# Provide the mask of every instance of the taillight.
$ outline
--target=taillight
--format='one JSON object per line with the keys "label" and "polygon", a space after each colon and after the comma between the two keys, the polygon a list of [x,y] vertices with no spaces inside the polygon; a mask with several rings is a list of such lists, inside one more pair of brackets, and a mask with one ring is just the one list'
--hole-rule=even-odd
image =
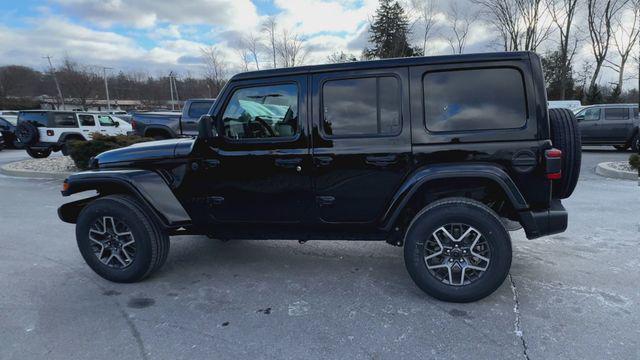
{"label": "taillight", "polygon": [[52,130],[47,130],[46,132],[47,136],[54,136],[54,131]]}
{"label": "taillight", "polygon": [[562,175],[561,167],[562,165],[562,151],[556,148],[552,148],[545,151],[546,175],[548,179],[553,180],[561,179]]}

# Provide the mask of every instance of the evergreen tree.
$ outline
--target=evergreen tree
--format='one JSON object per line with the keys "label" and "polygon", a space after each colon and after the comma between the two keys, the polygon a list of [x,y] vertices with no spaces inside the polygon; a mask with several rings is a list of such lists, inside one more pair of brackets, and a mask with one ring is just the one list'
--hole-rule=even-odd
{"label": "evergreen tree", "polygon": [[[562,78],[563,74],[562,67],[563,61],[559,51],[553,51],[542,58],[542,62],[547,89],[547,95],[549,100],[562,100],[562,89],[563,83]],[[573,70],[570,65],[569,67],[564,75],[565,77],[564,82],[565,90],[564,94],[566,99],[572,99],[576,98],[575,83],[573,76]]]}
{"label": "evergreen tree", "polygon": [[370,33],[369,42],[373,45],[372,48],[366,48],[363,52],[364,57],[371,59],[374,58],[388,58],[417,56],[421,55],[421,51],[411,46],[408,40],[411,34],[409,27],[409,21],[402,6],[397,1],[385,0],[380,0],[380,5],[377,10],[372,24],[369,30]]}
{"label": "evergreen tree", "polygon": [[586,95],[586,103],[589,104],[599,104],[603,103],[603,96],[598,84],[594,84],[594,86],[588,89],[588,91]]}

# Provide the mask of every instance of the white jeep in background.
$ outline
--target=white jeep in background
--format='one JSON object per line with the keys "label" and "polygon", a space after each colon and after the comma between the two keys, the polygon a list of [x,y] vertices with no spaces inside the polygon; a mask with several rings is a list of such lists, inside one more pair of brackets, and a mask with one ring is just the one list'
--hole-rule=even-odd
{"label": "white jeep in background", "polygon": [[106,135],[126,135],[133,130],[128,123],[111,115],[99,113],[39,110],[32,110],[28,111],[21,111],[18,115],[16,134],[17,139],[24,147],[29,155],[34,158],[44,158],[49,156],[52,151],[62,151],[63,155],[68,155],[68,148],[67,143],[72,140],[86,141],[91,140],[94,133],[98,133]]}

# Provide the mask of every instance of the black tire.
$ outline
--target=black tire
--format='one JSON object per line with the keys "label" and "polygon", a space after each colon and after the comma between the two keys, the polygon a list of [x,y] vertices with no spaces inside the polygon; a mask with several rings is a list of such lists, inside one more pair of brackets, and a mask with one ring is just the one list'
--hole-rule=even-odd
{"label": "black tire", "polygon": [[549,113],[551,132],[551,138],[553,146],[562,151],[562,163],[561,167],[562,175],[561,179],[553,181],[553,197],[563,199],[569,197],[576,187],[580,172],[581,160],[581,137],[578,125],[574,115],[569,109],[549,109]]}
{"label": "black tire", "polygon": [[[106,279],[114,282],[125,283],[137,282],[149,276],[163,265],[167,258],[170,246],[169,237],[156,222],[133,197],[126,195],[109,195],[93,201],[83,208],[78,218],[76,226],[76,236],[79,249],[86,262],[97,274]],[[135,255],[131,263],[122,268],[117,268],[104,264],[94,252],[93,243],[89,238],[89,231],[95,223],[105,217],[110,217],[128,227],[135,240]]]}
{"label": "black tire", "polygon": [[632,139],[631,144],[631,148],[634,153],[640,153],[640,132],[637,132]]}
{"label": "black tire", "polygon": [[29,122],[22,122],[17,125],[16,132],[16,136],[19,142],[24,145],[28,145],[33,144],[38,142],[39,137],[39,133],[37,127],[33,124]]}
{"label": "black tire", "polygon": [[42,158],[46,158],[50,155],[52,151],[50,148],[44,149],[35,149],[28,147],[27,146],[26,151],[30,157],[38,159]]}
{"label": "black tire", "polygon": [[[426,207],[415,216],[408,229],[405,237],[404,250],[405,265],[411,277],[418,287],[431,296],[444,301],[455,302],[469,302],[479,300],[493,293],[504,281],[510,269],[512,256],[511,241],[509,235],[498,216],[489,208],[483,204],[467,198],[450,198],[437,201]],[[438,278],[427,267],[425,244],[437,229],[447,224],[465,224],[478,230],[483,236],[490,251],[489,260],[483,273],[472,282],[461,285],[451,285]]]}

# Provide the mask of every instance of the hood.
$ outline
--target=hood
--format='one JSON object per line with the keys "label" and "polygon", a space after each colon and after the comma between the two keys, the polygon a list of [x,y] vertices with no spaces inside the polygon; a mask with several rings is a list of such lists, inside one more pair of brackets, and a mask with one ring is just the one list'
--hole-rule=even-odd
{"label": "hood", "polygon": [[195,141],[194,139],[172,139],[168,140],[164,140],[138,143],[124,148],[116,149],[104,152],[95,157],[98,166],[106,164],[144,161],[165,159],[169,159],[188,156],[192,151]]}

